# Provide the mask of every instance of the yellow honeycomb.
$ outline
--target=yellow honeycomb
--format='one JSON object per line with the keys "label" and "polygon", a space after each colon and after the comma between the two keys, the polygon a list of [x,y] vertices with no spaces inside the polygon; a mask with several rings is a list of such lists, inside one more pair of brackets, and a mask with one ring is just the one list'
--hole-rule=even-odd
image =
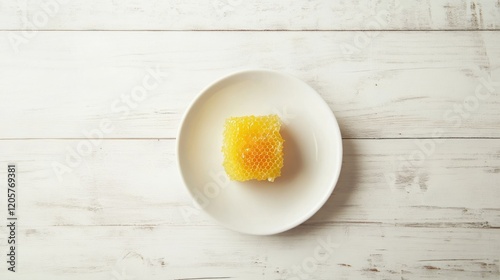
{"label": "yellow honeycomb", "polygon": [[278,115],[258,116],[253,116],[234,117],[228,118],[225,123],[225,129],[223,135],[223,143],[222,150],[224,157],[223,165],[228,176],[231,180],[240,181],[245,181],[254,179],[259,180],[267,180],[272,182],[281,175],[281,169],[283,166],[283,145],[284,141],[279,132],[281,124]]}

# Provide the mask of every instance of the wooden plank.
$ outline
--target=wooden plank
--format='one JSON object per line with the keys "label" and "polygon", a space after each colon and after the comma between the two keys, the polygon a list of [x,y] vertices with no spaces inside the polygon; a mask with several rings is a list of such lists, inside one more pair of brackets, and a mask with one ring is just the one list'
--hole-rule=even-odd
{"label": "wooden plank", "polygon": [[272,2],[260,0],[249,2],[241,0],[179,1],[129,0],[123,1],[79,0],[75,1],[59,0],[39,1],[26,0],[22,1],[0,1],[0,30],[162,30],[374,30],[491,30],[500,28],[500,3],[496,0],[471,0],[451,1],[447,0],[417,1],[384,0],[375,2],[365,1],[327,1],[329,0]]}
{"label": "wooden plank", "polygon": [[61,279],[95,279],[99,280],[138,279],[303,279],[327,279],[333,275],[338,279],[440,279],[498,279],[500,262],[498,257],[500,230],[463,229],[407,228],[398,228],[373,225],[334,225],[304,228],[276,236],[265,237],[241,235],[218,227],[196,226],[181,227],[161,226],[150,228],[138,227],[82,226],[60,227],[22,227],[19,231],[19,239],[23,241],[18,250],[19,262],[18,271],[14,274],[2,269],[0,275],[12,280],[40,278]]}
{"label": "wooden plank", "polygon": [[[17,54],[7,41],[0,41],[0,95],[2,99],[0,114],[0,139],[36,138],[71,138],[100,137],[101,122],[107,118],[112,124],[112,132],[101,133],[103,138],[174,138],[182,115],[193,98],[212,81],[233,71],[251,68],[267,68],[291,73],[313,86],[323,97],[337,116],[344,138],[500,137],[499,92],[500,70],[500,35],[495,32],[370,32],[368,41],[359,46],[356,33],[348,32],[39,32],[29,41],[18,46]],[[143,101],[127,101],[146,78],[152,78],[153,87],[147,91]],[[478,86],[481,99],[476,97]]]}
{"label": "wooden plank", "polygon": [[[175,162],[174,140],[105,140],[95,146],[84,140],[1,140],[0,145],[0,158],[5,167],[8,162],[17,162],[20,180],[19,192],[23,224],[29,226],[156,226],[215,225],[195,206],[183,186]],[[405,228],[429,227],[454,229],[459,228],[498,229],[500,225],[499,183],[500,175],[500,142],[495,139],[448,140],[443,143],[437,143],[433,140],[344,140],[344,161],[340,180],[333,195],[324,207],[305,224],[312,225],[365,223]],[[91,148],[88,153],[81,153],[86,142]],[[0,168],[1,180],[5,180],[6,168]]]}

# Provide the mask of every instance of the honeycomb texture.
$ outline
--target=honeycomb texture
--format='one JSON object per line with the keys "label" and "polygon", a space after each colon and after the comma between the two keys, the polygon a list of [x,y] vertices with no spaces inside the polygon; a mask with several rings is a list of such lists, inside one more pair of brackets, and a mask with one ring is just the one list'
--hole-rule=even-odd
{"label": "honeycomb texture", "polygon": [[231,180],[240,181],[245,181],[254,179],[259,180],[267,180],[272,182],[281,175],[281,169],[283,166],[283,145],[284,141],[279,132],[281,124],[278,115],[270,115],[266,116],[254,116],[232,117],[226,120],[224,129],[222,150],[224,157],[223,165],[228,176]]}

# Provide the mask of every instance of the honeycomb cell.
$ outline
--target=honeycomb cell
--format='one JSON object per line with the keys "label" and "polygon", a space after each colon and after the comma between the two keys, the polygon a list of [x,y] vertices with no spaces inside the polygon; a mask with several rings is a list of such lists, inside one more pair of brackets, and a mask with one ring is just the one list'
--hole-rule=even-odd
{"label": "honeycomb cell", "polygon": [[281,169],[283,166],[283,145],[284,141],[280,133],[281,122],[277,115],[257,116],[232,117],[226,120],[224,129],[222,150],[224,158],[223,165],[228,176],[231,180],[240,181],[245,181],[254,179],[259,180],[267,180],[272,182],[281,175]]}

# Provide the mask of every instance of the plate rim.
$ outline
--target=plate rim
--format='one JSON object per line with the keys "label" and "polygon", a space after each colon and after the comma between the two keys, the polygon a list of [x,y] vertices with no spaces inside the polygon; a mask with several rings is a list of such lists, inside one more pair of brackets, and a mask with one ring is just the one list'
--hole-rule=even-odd
{"label": "plate rim", "polygon": [[[289,73],[275,70],[254,68],[252,69],[238,70],[225,75],[215,80],[203,88],[189,104],[185,110],[179,124],[179,127],[176,136],[175,148],[177,168],[184,186],[187,190],[193,203],[203,212],[214,221],[223,226],[234,231],[245,234],[265,236],[266,235],[275,235],[287,231],[296,227],[307,221],[323,207],[331,196],[338,183],[343,163],[343,151],[344,153],[341,130],[336,117],[332,110],[320,94],[314,88],[304,81],[297,77]],[[181,136],[183,132],[184,125],[192,109],[209,90],[225,80],[234,76],[252,73],[259,73],[279,75],[292,79],[304,85],[312,91],[322,101],[322,105],[325,106],[335,124],[334,129],[339,137],[339,151],[337,158],[339,164],[337,169],[333,175],[330,186],[322,199],[316,203],[313,208],[306,213],[302,215],[294,222],[273,230],[253,232],[246,231],[233,227],[226,223],[221,221],[208,212],[199,204],[187,183],[181,166],[180,157],[180,150]]]}

